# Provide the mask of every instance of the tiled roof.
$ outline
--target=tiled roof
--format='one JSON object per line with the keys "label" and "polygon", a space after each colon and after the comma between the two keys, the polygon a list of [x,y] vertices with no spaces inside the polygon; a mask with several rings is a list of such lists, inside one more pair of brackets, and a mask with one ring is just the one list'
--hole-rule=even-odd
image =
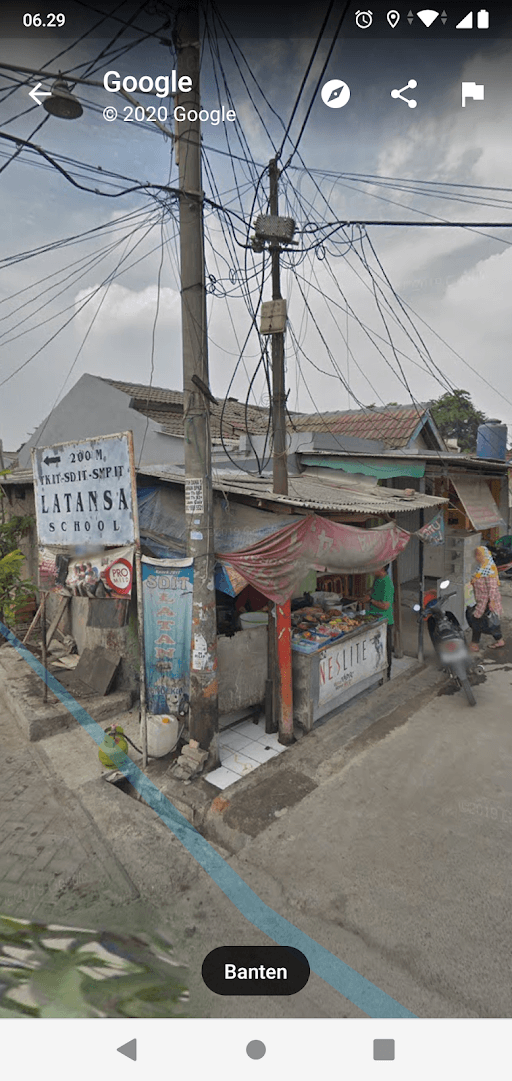
{"label": "tiled roof", "polygon": [[335,434],[382,441],[389,448],[399,448],[407,445],[426,412],[425,407],[405,406],[386,406],[363,411],[357,410],[319,413],[310,415],[294,414],[288,426],[300,431],[330,432]]}
{"label": "tiled roof", "polygon": [[[133,401],[133,408],[162,426],[166,434],[183,437],[183,392],[107,379],[106,382],[130,396]],[[220,399],[218,404],[208,403],[212,440],[219,440],[222,428],[222,435],[227,440],[245,433],[256,434],[263,434],[267,433],[269,413],[267,408],[250,405],[246,408],[245,404],[228,398],[224,404]]]}
{"label": "tiled roof", "polygon": [[110,379],[104,379],[112,386],[138,400],[152,403],[156,402],[166,404],[174,404],[182,407],[183,401],[183,392],[157,387],[140,384],[131,383]]}

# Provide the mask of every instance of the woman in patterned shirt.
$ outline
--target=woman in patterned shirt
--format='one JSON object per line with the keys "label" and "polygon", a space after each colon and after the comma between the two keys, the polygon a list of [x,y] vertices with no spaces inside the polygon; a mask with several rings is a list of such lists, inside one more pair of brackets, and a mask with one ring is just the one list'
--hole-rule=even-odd
{"label": "woman in patterned shirt", "polygon": [[466,618],[472,630],[472,642],[469,648],[474,652],[478,652],[481,633],[491,634],[495,640],[490,649],[502,648],[505,644],[499,622],[502,615],[502,608],[500,592],[498,571],[490,553],[485,546],[475,548],[475,557],[479,567],[471,581],[475,595],[476,605],[466,610]]}

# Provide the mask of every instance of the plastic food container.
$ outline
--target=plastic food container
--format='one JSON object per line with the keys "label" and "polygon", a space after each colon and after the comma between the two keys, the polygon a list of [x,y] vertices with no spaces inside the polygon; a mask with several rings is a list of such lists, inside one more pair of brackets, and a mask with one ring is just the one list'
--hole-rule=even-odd
{"label": "plastic food container", "polygon": [[240,613],[240,620],[242,629],[250,629],[256,626],[268,625],[268,612],[261,612]]}
{"label": "plastic food container", "polygon": [[323,591],[315,591],[310,594],[313,601],[314,605],[319,605],[324,608],[326,599],[330,595]]}

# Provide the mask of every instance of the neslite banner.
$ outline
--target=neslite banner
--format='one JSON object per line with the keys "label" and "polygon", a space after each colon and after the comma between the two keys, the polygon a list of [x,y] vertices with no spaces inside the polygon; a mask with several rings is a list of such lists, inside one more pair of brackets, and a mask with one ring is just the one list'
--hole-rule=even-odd
{"label": "neslite banner", "polygon": [[142,557],[144,637],[146,668],[146,694],[148,712],[155,714],[175,713],[188,702],[191,654],[193,564],[192,559],[176,560],[160,560]]}

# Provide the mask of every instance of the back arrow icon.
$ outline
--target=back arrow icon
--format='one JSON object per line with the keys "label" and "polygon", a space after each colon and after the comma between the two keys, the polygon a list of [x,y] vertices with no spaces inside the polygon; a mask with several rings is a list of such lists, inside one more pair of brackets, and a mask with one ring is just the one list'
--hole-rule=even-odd
{"label": "back arrow icon", "polygon": [[41,98],[51,96],[52,91],[44,91],[39,88],[43,85],[39,82],[33,89],[29,91],[29,95],[38,105],[42,104]]}

